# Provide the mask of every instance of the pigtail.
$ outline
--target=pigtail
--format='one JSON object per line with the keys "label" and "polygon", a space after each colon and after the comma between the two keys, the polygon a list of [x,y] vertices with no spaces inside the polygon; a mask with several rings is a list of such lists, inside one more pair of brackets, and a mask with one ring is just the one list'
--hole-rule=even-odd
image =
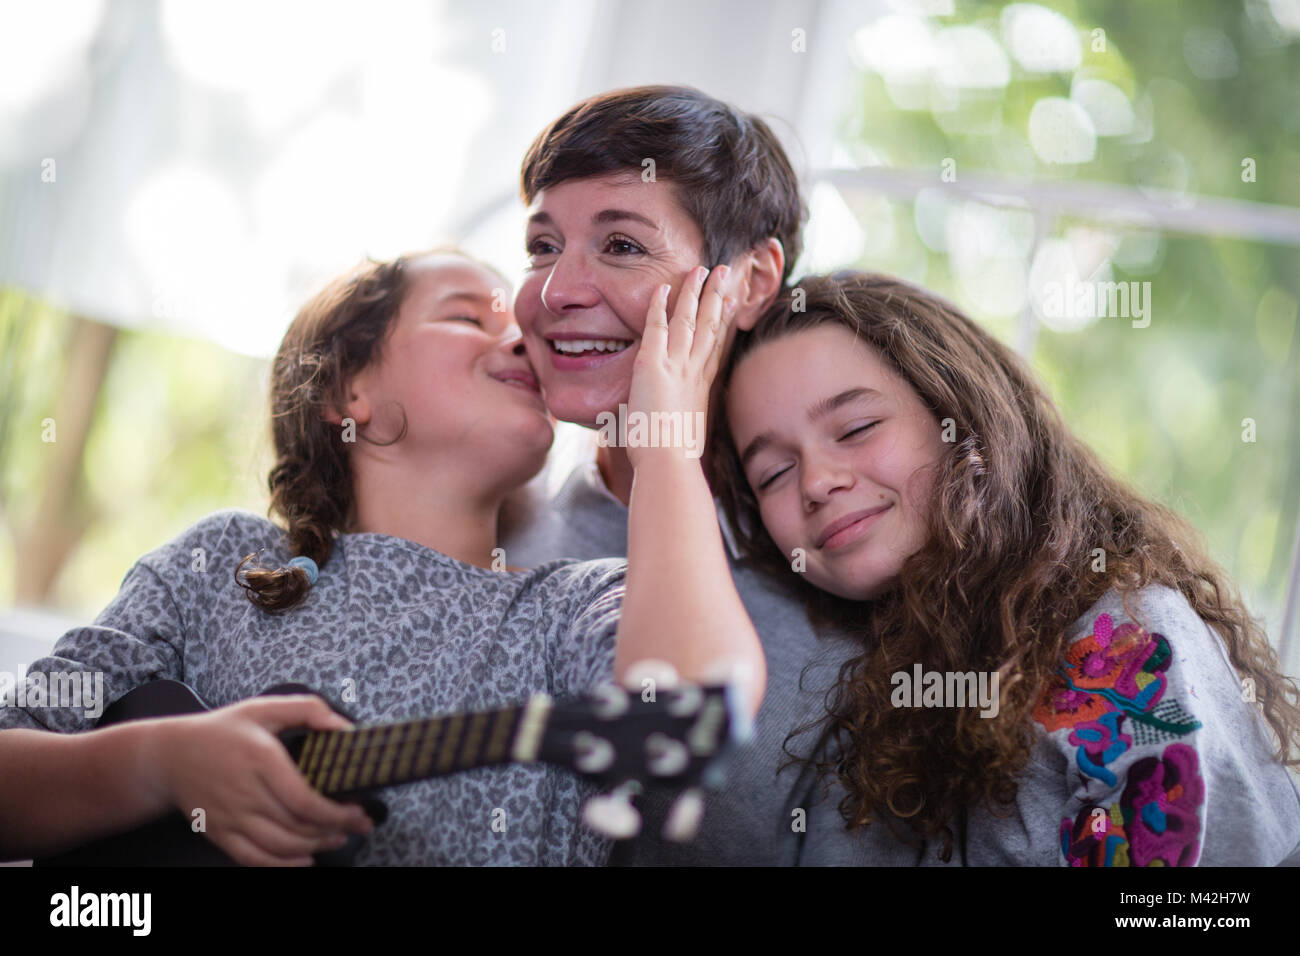
{"label": "pigtail", "polygon": [[260,553],[249,554],[240,562],[235,573],[236,582],[244,589],[250,601],[267,612],[279,612],[292,609],[304,601],[310,588],[318,579],[320,566],[327,562],[333,550],[333,535],[328,528],[309,524],[300,524],[289,529],[290,548],[298,554],[281,568],[265,568],[256,563]]}
{"label": "pigtail", "polygon": [[287,526],[286,543],[294,558],[282,567],[261,567],[256,553],[245,556],[235,570],[235,579],[253,604],[269,612],[281,612],[299,606],[332,554],[336,534],[347,529],[354,516],[354,494],[347,444],[350,440],[343,426],[328,419],[341,413],[348,380],[379,357],[383,342],[405,294],[406,256],[387,262],[371,262],[329,285],[298,312],[273,362],[271,378],[272,439],[277,459],[268,477],[270,513],[279,515]]}

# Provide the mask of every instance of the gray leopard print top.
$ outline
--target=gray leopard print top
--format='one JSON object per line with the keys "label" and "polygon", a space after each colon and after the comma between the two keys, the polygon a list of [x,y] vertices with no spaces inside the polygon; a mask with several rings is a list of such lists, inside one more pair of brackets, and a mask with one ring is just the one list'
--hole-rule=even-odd
{"label": "gray leopard print top", "polygon": [[[103,672],[105,706],[146,681],[165,678],[186,682],[212,707],[238,702],[285,681],[306,683],[364,723],[397,721],[522,703],[539,690],[561,699],[582,696],[594,685],[612,679],[615,634],[624,591],[625,562],[555,560],[525,572],[499,572],[472,566],[415,543],[377,533],[343,534],[303,605],[278,615],[254,607],[234,581],[233,571],[243,557],[259,550],[264,566],[281,567],[289,558],[280,529],[255,514],[230,510],[209,516],[172,541],[140,559],[128,573],[118,594],[91,625],[70,630],[29,672]],[[372,832],[357,862],[372,865],[601,865],[607,861],[611,844],[580,821],[580,803],[595,790],[567,770],[535,764],[483,768],[379,791],[391,815]],[[0,709],[0,729],[19,727],[78,733],[94,726],[83,707],[14,706],[12,687]]]}

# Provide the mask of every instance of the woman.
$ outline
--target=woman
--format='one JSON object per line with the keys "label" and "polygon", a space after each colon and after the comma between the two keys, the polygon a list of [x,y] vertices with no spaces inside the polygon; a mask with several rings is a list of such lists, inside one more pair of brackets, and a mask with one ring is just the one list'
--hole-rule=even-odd
{"label": "woman", "polygon": [[[283,697],[236,703],[275,684],[294,680],[338,696],[366,722],[386,722],[521,703],[537,691],[572,698],[611,678],[626,680],[636,662],[658,658],[697,682],[738,664],[752,715],[765,683],[761,647],[730,580],[712,510],[700,464],[672,446],[634,448],[637,519],[625,587],[623,563],[552,561],[530,571],[509,570],[495,542],[497,513],[503,498],[542,468],[553,430],[523,351],[500,276],[462,255],[440,253],[369,264],[328,286],[299,313],[286,334],[272,369],[272,416],[276,461],[270,475],[272,506],[287,529],[241,512],[218,512],[137,563],[94,626],[70,631],[33,670],[103,672],[109,701],[155,677],[184,680],[218,710],[205,715],[138,722],[80,734],[94,722],[71,708],[0,707],[0,753],[0,857],[42,855],[179,810],[203,809],[209,839],[242,864],[302,864],[372,826],[359,809],[330,801],[310,788],[273,735],[286,726],[347,727],[319,698]],[[578,822],[579,799],[591,791],[566,772],[532,764],[485,768],[383,792],[391,814],[360,852],[361,863],[602,864],[611,844]],[[706,281],[701,269],[682,287],[669,327],[667,286],[652,299],[631,405],[636,410],[704,410],[731,308],[718,292],[725,268]],[[676,561],[685,545],[699,558]]]}
{"label": "woman", "polygon": [[1095,864],[1277,863],[1300,847],[1300,799],[1280,760],[1294,765],[1300,716],[1295,683],[1278,675],[1275,655],[1224,572],[1212,564],[1188,523],[1120,482],[1064,425],[1055,407],[1020,359],[951,306],[921,289],[878,275],[842,273],[801,282],[736,343],[722,377],[729,434],[714,462],[715,485],[747,551],[775,576],[798,582],[816,613],[861,635],[829,695],[821,747],[805,765],[842,786],[841,813],[852,835],[808,821],[808,842],[816,860],[947,862],[959,843],[964,863]]}

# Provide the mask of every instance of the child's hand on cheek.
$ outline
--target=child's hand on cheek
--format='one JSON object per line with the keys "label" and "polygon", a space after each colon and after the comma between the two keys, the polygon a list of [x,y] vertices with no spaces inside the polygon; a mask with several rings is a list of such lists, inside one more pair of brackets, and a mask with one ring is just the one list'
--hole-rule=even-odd
{"label": "child's hand on cheek", "polygon": [[699,458],[702,451],[710,388],[720,366],[722,346],[735,311],[733,299],[724,297],[723,287],[730,269],[720,265],[710,274],[703,266],[693,271],[682,285],[671,322],[666,314],[670,287],[663,284],[652,298],[642,339],[635,360],[627,407],[626,436],[619,434],[620,443],[626,440],[628,456],[634,467],[656,458]]}

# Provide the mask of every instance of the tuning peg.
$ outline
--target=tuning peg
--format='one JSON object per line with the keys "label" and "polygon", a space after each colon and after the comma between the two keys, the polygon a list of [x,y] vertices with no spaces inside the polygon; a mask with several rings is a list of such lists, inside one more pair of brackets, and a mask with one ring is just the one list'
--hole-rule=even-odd
{"label": "tuning peg", "polygon": [[573,737],[574,757],[574,765],[580,772],[594,774],[603,772],[613,764],[615,757],[615,748],[608,740],[586,731],[579,731]]}
{"label": "tuning peg", "polygon": [[626,713],[629,707],[629,699],[627,691],[613,683],[603,683],[594,688],[592,695],[592,709],[596,716],[603,720],[611,720],[621,716]]}
{"label": "tuning peg", "polygon": [[667,709],[670,714],[675,717],[690,717],[696,714],[704,700],[704,691],[698,684],[686,683],[675,689],[673,698],[669,701]]}
{"label": "tuning peg", "polygon": [[749,663],[731,662],[719,663],[708,672],[703,683],[725,685],[729,711],[732,719],[732,736],[739,741],[749,740],[754,731],[750,701],[753,685],[753,667]]}
{"label": "tuning peg", "polygon": [[716,697],[710,698],[687,733],[687,739],[692,753],[699,757],[714,754],[722,743],[722,736],[728,716],[726,702]]}
{"label": "tuning peg", "polygon": [[698,832],[704,811],[704,793],[698,787],[685,789],[673,804],[662,830],[663,837],[672,842],[686,842],[694,839]]}
{"label": "tuning peg", "polygon": [[646,764],[649,771],[656,776],[673,777],[680,775],[686,768],[689,763],[690,756],[685,745],[661,732],[654,732],[647,737],[645,742],[646,752]]}
{"label": "tuning peg", "polygon": [[588,800],[583,809],[583,819],[593,829],[614,840],[628,839],[637,835],[641,827],[641,816],[631,802],[632,797],[641,793],[641,786],[634,781],[628,781],[607,794],[599,795]]}

